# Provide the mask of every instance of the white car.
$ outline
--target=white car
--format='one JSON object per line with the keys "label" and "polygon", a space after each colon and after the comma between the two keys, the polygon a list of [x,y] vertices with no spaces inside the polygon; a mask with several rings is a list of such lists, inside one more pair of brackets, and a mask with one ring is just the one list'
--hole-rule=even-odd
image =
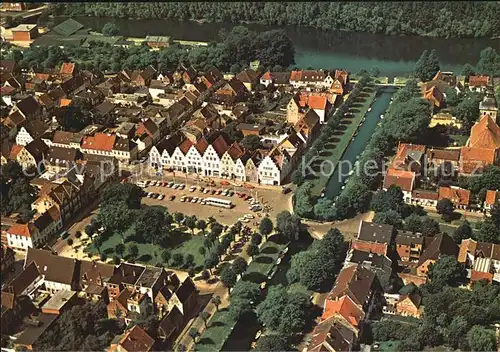
{"label": "white car", "polygon": [[157,199],[160,200],[162,200],[166,197],[162,194],[160,194]]}
{"label": "white car", "polygon": [[158,181],[155,180],[151,181],[150,186],[156,186],[157,182]]}
{"label": "white car", "polygon": [[190,187],[189,191],[192,192],[193,192],[197,189],[195,188],[197,187],[194,186]]}
{"label": "white car", "polygon": [[206,189],[202,192],[205,194],[206,194],[210,193],[210,189]]}
{"label": "white car", "polygon": [[193,197],[191,201],[192,203],[196,203],[198,199],[197,197]]}
{"label": "white car", "polygon": [[206,201],[204,200],[203,199],[200,203],[200,204],[205,205],[206,205]]}
{"label": "white car", "polygon": [[180,185],[179,184],[175,184],[171,187],[174,189],[178,189]]}
{"label": "white car", "polygon": [[238,217],[238,221],[245,223],[248,223],[249,221],[249,220],[243,217],[239,218]]}
{"label": "white car", "polygon": [[245,218],[250,219],[254,219],[255,218],[254,215],[251,214],[248,214],[244,215]]}

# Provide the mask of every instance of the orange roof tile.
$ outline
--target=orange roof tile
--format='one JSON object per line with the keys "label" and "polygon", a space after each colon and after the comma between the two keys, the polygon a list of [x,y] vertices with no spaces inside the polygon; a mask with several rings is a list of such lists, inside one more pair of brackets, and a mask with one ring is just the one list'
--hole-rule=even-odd
{"label": "orange roof tile", "polygon": [[15,224],[10,227],[7,231],[9,234],[22,236],[25,237],[31,237],[31,232],[34,230],[32,222],[27,224]]}
{"label": "orange roof tile", "polygon": [[293,71],[291,72],[290,81],[300,81],[302,77],[302,71]]}
{"label": "orange roof tile", "polygon": [[68,106],[70,105],[72,100],[70,99],[61,98],[59,103],[59,107],[63,107]]}
{"label": "orange roof tile", "polygon": [[473,147],[480,148],[495,149],[500,148],[500,128],[490,116],[487,115],[482,117],[480,121],[478,122],[472,127],[468,146]]}
{"label": "orange roof tile", "polygon": [[263,80],[272,80],[271,72],[269,71],[268,71],[264,73],[261,78]]}
{"label": "orange roof tile", "polygon": [[193,144],[189,139],[185,139],[179,146],[180,151],[181,150],[183,154],[186,154],[189,150]]}
{"label": "orange roof tile", "polygon": [[469,205],[471,192],[469,190],[458,188],[444,187],[440,187],[439,190],[439,200],[446,198],[451,200],[454,204],[459,205],[465,205],[465,206]]}
{"label": "orange roof tile", "polygon": [[404,191],[411,192],[413,188],[415,180],[415,173],[410,171],[398,170],[392,168],[388,168],[384,181],[384,188],[388,188],[392,185],[398,186]]}
{"label": "orange roof tile", "polygon": [[469,86],[478,87],[480,87],[487,86],[489,82],[489,76],[470,76],[469,79]]}
{"label": "orange roof tile", "polygon": [[314,109],[325,110],[326,108],[327,101],[327,97],[325,96],[310,95],[307,103],[310,108]]}
{"label": "orange roof tile", "polygon": [[499,191],[489,190],[486,193],[485,203],[489,205],[492,205],[499,201],[500,201],[500,193]]}
{"label": "orange roof tile", "polygon": [[208,147],[208,141],[203,137],[196,143],[195,147],[202,156]]}
{"label": "orange roof tile", "polygon": [[61,74],[72,74],[75,68],[75,64],[73,63],[66,62],[62,64],[60,71]]}
{"label": "orange roof tile", "polygon": [[344,295],[338,300],[331,300],[327,299],[325,302],[325,308],[323,314],[321,318],[324,320],[336,315],[340,315],[341,316],[352,325],[356,327],[358,326],[360,321],[364,318],[364,313],[362,309],[354,303],[354,302],[348,295]]}
{"label": "orange roof tile", "polygon": [[493,279],[493,274],[488,272],[481,272],[473,270],[472,269],[470,281],[473,282],[485,279],[489,282],[491,283]]}
{"label": "orange roof tile", "polygon": [[460,165],[462,173],[468,174],[487,165],[493,164],[495,162],[497,150],[495,149],[480,148],[470,147],[461,147],[461,161]]}
{"label": "orange roof tile", "polygon": [[85,137],[83,140],[82,149],[87,149],[107,151],[111,151],[115,143],[116,135],[112,134],[101,133],[97,133],[93,136]]}
{"label": "orange roof tile", "polygon": [[473,254],[474,255],[475,255],[476,245],[477,247],[477,242],[471,239],[466,239],[461,241],[458,258],[458,262],[463,263],[467,262],[467,254],[468,252]]}
{"label": "orange roof tile", "polygon": [[10,153],[9,158],[13,160],[17,158],[17,156],[23,148],[24,147],[20,145],[14,144],[11,149]]}

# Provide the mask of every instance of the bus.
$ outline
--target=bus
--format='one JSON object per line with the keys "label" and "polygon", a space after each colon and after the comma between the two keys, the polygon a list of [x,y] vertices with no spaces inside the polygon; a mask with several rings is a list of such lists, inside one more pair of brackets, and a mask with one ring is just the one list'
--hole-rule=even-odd
{"label": "bus", "polygon": [[217,198],[210,197],[205,199],[206,204],[214,206],[222,207],[230,209],[231,208],[234,206],[232,202],[230,200],[226,200]]}

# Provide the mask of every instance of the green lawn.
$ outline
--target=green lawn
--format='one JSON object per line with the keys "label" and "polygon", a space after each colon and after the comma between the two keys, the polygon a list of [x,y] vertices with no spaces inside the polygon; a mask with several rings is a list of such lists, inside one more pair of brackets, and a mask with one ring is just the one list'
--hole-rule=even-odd
{"label": "green lawn", "polygon": [[[337,129],[338,133],[331,136],[326,147],[312,165],[312,167],[315,171],[319,171],[319,166],[323,161],[328,160],[336,167],[343,154],[349,145],[351,141],[352,136],[360,124],[376,94],[376,89],[372,86],[368,86],[363,89],[364,97],[356,101],[353,113],[354,117],[344,118],[339,126],[343,126],[343,130]],[[313,194],[319,195],[322,190],[326,185],[330,176],[326,173],[318,172],[319,175],[314,178],[308,178],[308,182],[313,182]]]}
{"label": "green lawn", "polygon": [[449,135],[450,141],[449,145],[450,147],[457,146],[464,146],[466,143],[469,137],[468,136],[460,135]]}
{"label": "green lawn", "polygon": [[[201,351],[220,351],[226,341],[230,335],[236,323],[230,316],[227,310],[219,310],[212,318],[209,322],[209,326],[204,332],[196,345],[196,350]],[[268,273],[275,264],[281,250],[285,248],[287,244],[275,242],[276,236],[271,236],[268,241],[264,243],[260,249],[260,254],[256,256],[248,267],[243,277],[244,280],[260,283],[266,280]]]}
{"label": "green lawn", "polygon": [[390,352],[397,351],[398,349],[398,345],[399,345],[401,341],[397,340],[392,340],[388,341],[380,342],[379,345],[380,345],[379,350],[381,352]]}
{"label": "green lawn", "polygon": [[227,308],[222,309],[215,313],[209,322],[208,327],[199,339],[195,347],[195,351],[220,351],[235,325],[236,321],[232,319]]}
{"label": "green lawn", "polygon": [[[203,266],[204,260],[204,256],[199,253],[199,247],[203,246],[203,236],[200,231],[200,234],[193,235],[190,233],[181,233],[177,238],[173,239],[174,245],[175,246],[171,254],[180,253],[184,255],[191,254],[194,256],[194,261],[195,267]],[[147,243],[136,243],[139,253],[136,262],[151,265],[155,265],[160,261],[162,261],[161,256],[162,252],[167,248],[161,246]],[[122,243],[122,238],[118,233],[114,233],[105,240],[101,247],[101,252],[106,254],[110,258],[115,255],[115,248],[117,244]],[[127,257],[127,248],[129,243],[134,242],[131,238],[134,234],[134,228],[129,228],[124,235],[126,249],[124,254],[125,260]],[[96,255],[99,254],[97,249],[91,242],[86,249],[86,251]],[[165,266],[170,266],[166,264]]]}

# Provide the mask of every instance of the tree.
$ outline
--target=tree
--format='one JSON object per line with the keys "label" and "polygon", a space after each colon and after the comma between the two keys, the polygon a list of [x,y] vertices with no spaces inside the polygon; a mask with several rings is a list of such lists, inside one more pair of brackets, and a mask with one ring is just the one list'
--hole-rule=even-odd
{"label": "tree", "polygon": [[164,263],[168,265],[169,262],[171,258],[171,255],[170,251],[166,250],[164,250],[161,255],[161,257]]}
{"label": "tree", "polygon": [[238,257],[235,258],[232,264],[233,271],[238,275],[243,274],[247,269],[247,263],[243,258],[238,256]]}
{"label": "tree", "polygon": [[279,335],[271,334],[267,334],[260,337],[257,341],[255,348],[256,351],[264,351],[262,352],[269,351],[285,351],[289,350],[289,346],[286,337]]}
{"label": "tree", "polygon": [[427,236],[433,236],[439,233],[440,231],[439,223],[435,220],[431,218],[428,217],[424,217],[422,221],[422,225],[421,229],[422,235]]}
{"label": "tree", "polygon": [[193,342],[196,342],[196,339],[199,335],[199,331],[195,328],[190,328],[188,334],[193,340]]}
{"label": "tree", "polygon": [[301,223],[300,218],[295,215],[290,214],[290,212],[286,211],[282,211],[277,215],[276,220],[277,227],[280,232],[288,239],[292,241],[298,239]]}
{"label": "tree", "polygon": [[491,76],[496,76],[500,75],[500,55],[496,52],[497,51],[489,46],[481,51],[480,55],[480,59],[477,64],[477,69],[480,73]]}
{"label": "tree", "polygon": [[255,256],[259,254],[259,248],[256,244],[252,243],[250,243],[247,248],[246,251],[247,254],[253,258]]}
{"label": "tree", "polygon": [[205,268],[209,269],[211,273],[211,269],[215,267],[219,262],[219,258],[216,252],[212,251],[211,251],[208,256],[205,257],[205,259],[204,264]]}
{"label": "tree", "polygon": [[431,80],[440,69],[439,62],[436,52],[433,50],[430,52],[424,50],[417,62],[415,66],[415,75],[422,81],[427,81]]}
{"label": "tree", "polygon": [[385,212],[380,212],[376,213],[375,218],[374,216],[373,222],[380,224],[388,224],[393,226],[398,229],[402,228],[402,221],[401,216],[397,211],[393,210],[389,210]]}
{"label": "tree", "polygon": [[457,286],[464,277],[464,272],[461,264],[457,261],[455,257],[446,255],[442,255],[429,269],[429,277],[433,283],[437,283],[439,285]]}
{"label": "tree", "polygon": [[447,331],[446,340],[448,344],[454,348],[459,348],[466,351],[466,348],[462,348],[468,331],[468,322],[464,317],[460,316],[455,316],[451,322]]}
{"label": "tree", "polygon": [[194,261],[194,257],[191,253],[187,253],[184,260],[184,265],[187,267],[191,267],[193,265]]}
{"label": "tree", "polygon": [[297,169],[292,173],[291,178],[292,183],[298,186],[300,186],[304,183],[305,179],[303,174],[301,170],[299,169]]}
{"label": "tree", "polygon": [[238,299],[242,299],[246,300],[252,304],[257,300],[260,295],[260,288],[259,284],[252,282],[243,280],[239,280],[235,285],[231,292],[231,300]]}
{"label": "tree", "polygon": [[262,237],[259,233],[255,232],[254,234],[253,232],[251,239],[251,243],[252,243],[258,246],[262,241]]}
{"label": "tree", "polygon": [[207,322],[210,317],[210,313],[206,311],[202,311],[199,315],[202,320],[203,320],[205,327],[207,327]]}
{"label": "tree", "polygon": [[121,261],[120,257],[119,257],[115,255],[112,259],[113,259],[113,263],[116,265],[118,265],[122,262]]}
{"label": "tree", "polygon": [[115,253],[119,255],[121,257],[123,257],[123,255],[125,251],[125,245],[122,243],[118,243],[115,247]]}
{"label": "tree", "polygon": [[281,318],[279,329],[280,332],[286,335],[288,335],[302,331],[305,325],[306,312],[301,306],[293,304],[287,304],[284,309]]}
{"label": "tree", "polygon": [[132,215],[130,211],[125,202],[118,202],[116,203],[106,203],[101,206],[97,218],[98,220],[107,231],[113,231],[118,233],[122,238],[122,243],[126,242],[122,234],[130,227],[131,223]]}
{"label": "tree", "polygon": [[241,140],[240,145],[245,148],[252,152],[262,147],[261,141],[259,136],[257,135],[247,135]]}
{"label": "tree", "polygon": [[227,267],[221,274],[220,278],[225,287],[229,289],[233,287],[234,287],[237,277],[236,279],[236,274],[233,269],[232,267]]}
{"label": "tree", "polygon": [[107,257],[106,253],[101,253],[100,256],[100,260],[104,262],[106,262],[107,258]]}
{"label": "tree", "polygon": [[102,34],[103,34],[106,36],[114,36],[118,34],[119,32],[119,30],[117,26],[113,23],[108,22],[103,26],[102,30]]}
{"label": "tree", "polygon": [[477,234],[477,239],[482,242],[495,243],[500,243],[500,229],[495,223],[492,218],[486,218],[484,221],[478,224],[479,228]]}
{"label": "tree", "polygon": [[197,221],[196,227],[200,230],[201,230],[203,234],[205,234],[205,230],[207,226],[207,224],[205,220],[201,219]]}
{"label": "tree", "polygon": [[451,200],[447,198],[443,198],[437,202],[436,209],[439,215],[440,213],[442,218],[442,219],[447,222],[451,221],[454,211],[454,206]]}
{"label": "tree", "polygon": [[270,329],[274,331],[278,330],[279,325],[281,320],[281,315],[285,306],[288,302],[288,294],[282,284],[270,287],[265,299],[257,306],[256,311],[257,316],[260,322]]}
{"label": "tree", "polygon": [[465,239],[471,238],[473,234],[472,229],[469,222],[465,219],[460,226],[453,232],[452,237],[457,244],[459,244]]}
{"label": "tree", "polygon": [[199,253],[204,256],[205,256],[206,252],[206,251],[205,247],[199,247]]}
{"label": "tree", "polygon": [[188,228],[191,229],[191,230],[194,235],[194,230],[196,227],[197,222],[195,221],[197,220],[196,216],[192,215],[194,216],[190,216],[186,217],[186,219],[185,223]]}
{"label": "tree", "polygon": [[316,217],[322,220],[329,221],[334,220],[336,217],[336,209],[334,206],[333,201],[325,197],[324,198],[320,198],[316,204],[314,206],[314,213]]}
{"label": "tree", "polygon": [[495,335],[492,331],[488,330],[483,327],[479,325],[474,325],[467,334],[467,340],[470,347],[472,351],[494,351],[496,347],[496,342]]}
{"label": "tree", "polygon": [[67,241],[68,246],[72,247],[70,246],[72,246],[74,242],[72,238],[68,238]]}
{"label": "tree", "polygon": [[421,218],[418,214],[414,213],[411,213],[405,220],[405,226],[406,230],[411,232],[413,233],[420,232],[422,227],[422,222]]}
{"label": "tree", "polygon": [[266,239],[267,241],[268,235],[272,233],[274,227],[272,221],[269,217],[266,216],[261,219],[259,226],[259,231]]}
{"label": "tree", "polygon": [[136,236],[140,238],[145,242],[149,242],[153,244],[159,244],[164,242],[166,233],[165,212],[163,208],[159,207],[147,207],[140,210],[135,223]]}
{"label": "tree", "polygon": [[182,266],[184,262],[184,256],[181,254],[183,253],[176,252],[178,253],[174,253],[172,257],[172,265],[178,267]]}
{"label": "tree", "polygon": [[313,251],[303,251],[292,256],[290,269],[287,273],[287,279],[291,282],[299,282],[310,290],[318,290],[321,286],[328,278],[329,275],[325,266],[325,259]]}
{"label": "tree", "polygon": [[221,300],[220,296],[216,295],[215,296],[214,295],[210,301],[216,308],[217,312],[219,308],[220,303],[221,305]]}
{"label": "tree", "polygon": [[177,224],[180,225],[182,221],[184,218],[184,214],[179,212],[175,212],[177,213],[174,213],[174,218]]}
{"label": "tree", "polygon": [[316,201],[316,197],[314,196],[312,191],[313,187],[313,183],[307,182],[309,183],[304,183],[298,187],[295,193],[295,210],[298,215],[304,217],[309,217],[309,218],[313,216],[313,206]]}
{"label": "tree", "polygon": [[128,248],[128,251],[129,257],[131,260],[135,260],[137,257],[139,253],[139,251],[138,247],[135,243],[131,243]]}
{"label": "tree", "polygon": [[481,100],[481,95],[473,93],[468,93],[459,103],[459,104],[451,110],[454,116],[463,123],[463,127],[467,133],[471,128],[477,120],[479,116],[479,104]]}
{"label": "tree", "polygon": [[80,239],[82,235],[83,234],[79,231],[76,231],[75,236],[75,238]]}
{"label": "tree", "polygon": [[460,101],[460,98],[457,92],[454,88],[448,87],[445,91],[446,103],[448,107],[452,106],[456,106]]}
{"label": "tree", "polygon": [[467,78],[475,75],[475,71],[473,66],[467,63],[463,66],[463,68],[461,74]]}
{"label": "tree", "polygon": [[141,206],[142,193],[143,193],[142,189],[134,184],[130,183],[112,183],[105,187],[101,197],[101,203],[116,203],[120,201],[124,201],[129,209],[139,209]]}

